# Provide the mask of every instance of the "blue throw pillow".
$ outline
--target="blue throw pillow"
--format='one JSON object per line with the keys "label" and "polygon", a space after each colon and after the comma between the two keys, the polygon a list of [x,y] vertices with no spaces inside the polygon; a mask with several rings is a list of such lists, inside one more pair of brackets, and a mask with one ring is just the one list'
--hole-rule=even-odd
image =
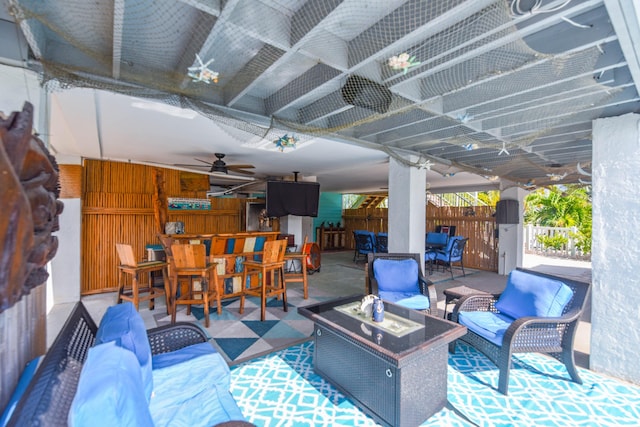
{"label": "blue throw pillow", "polygon": [[570,287],[560,281],[527,273],[522,271],[515,270],[510,273],[505,289],[496,303],[496,307],[500,312],[515,318],[531,316],[538,317],[560,317],[566,305],[574,295]]}
{"label": "blue throw pillow", "polygon": [[95,427],[130,426],[154,426],[149,410],[148,402],[145,397],[140,366],[134,354],[118,346],[113,341],[93,347],[89,351],[81,372],[76,393],[69,412],[68,421],[69,426],[91,426]]}
{"label": "blue throw pillow", "polygon": [[101,320],[99,327],[96,334],[96,345],[108,342],[113,341],[119,346],[124,348],[134,353],[142,369],[142,376],[145,392],[148,402],[151,397],[153,389],[152,362],[150,345],[143,320],[131,302],[124,302],[124,303],[109,307]]}
{"label": "blue throw pillow", "polygon": [[378,288],[379,292],[407,292],[420,293],[418,281],[419,267],[417,263],[414,259],[393,260],[391,259],[376,259],[373,264],[373,268],[374,276],[378,283]]}

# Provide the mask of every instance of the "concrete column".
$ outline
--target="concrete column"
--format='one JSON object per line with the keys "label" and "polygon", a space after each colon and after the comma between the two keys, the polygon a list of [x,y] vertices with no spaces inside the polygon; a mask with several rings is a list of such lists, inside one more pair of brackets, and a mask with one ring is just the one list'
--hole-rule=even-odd
{"label": "concrete column", "polygon": [[519,207],[518,217],[519,219],[519,224],[501,224],[497,225],[498,231],[498,274],[504,275],[508,274],[517,267],[523,267],[524,245],[524,199],[529,192],[519,187],[514,186],[501,191],[501,200],[517,200]]}
{"label": "concrete column", "polygon": [[[421,253],[421,259],[424,259],[425,243],[426,200],[426,170],[407,165],[391,156],[389,168],[388,229],[388,248],[389,252],[410,253]],[[407,160],[411,162],[419,161],[417,156],[408,156]],[[424,268],[424,262],[421,267]]]}
{"label": "concrete column", "polygon": [[640,168],[640,114],[627,114],[622,116],[595,120],[593,124],[593,152],[592,173],[593,201],[591,331],[590,368],[640,385],[640,360],[637,356],[637,351],[640,346],[640,280],[638,273],[640,262],[640,240],[637,233],[640,228],[640,200],[638,188],[638,172]]}
{"label": "concrete column", "polygon": [[[61,199],[64,204],[64,209],[59,218],[60,231],[56,233],[59,244],[56,255],[50,262],[50,286],[47,293],[47,302],[48,310],[55,304],[76,302],[80,300],[81,276],[81,232],[82,216],[81,212],[82,206],[80,190],[82,182],[75,182],[72,189],[66,188],[61,189]],[[81,161],[80,157],[58,156],[57,161],[61,169],[61,173],[65,173],[76,180],[81,180]],[[71,175],[67,172],[71,169],[76,171]]]}

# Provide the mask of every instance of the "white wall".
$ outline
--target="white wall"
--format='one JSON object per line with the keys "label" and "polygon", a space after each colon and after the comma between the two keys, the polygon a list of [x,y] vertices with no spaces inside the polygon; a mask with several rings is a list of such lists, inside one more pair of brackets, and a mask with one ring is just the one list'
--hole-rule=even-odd
{"label": "white wall", "polygon": [[628,114],[618,117],[594,120],[593,129],[593,156],[592,171],[593,201],[591,350],[590,363],[591,369],[640,384],[640,360],[637,353],[640,348],[640,260],[640,199],[638,192],[638,172],[640,168],[640,115]]}

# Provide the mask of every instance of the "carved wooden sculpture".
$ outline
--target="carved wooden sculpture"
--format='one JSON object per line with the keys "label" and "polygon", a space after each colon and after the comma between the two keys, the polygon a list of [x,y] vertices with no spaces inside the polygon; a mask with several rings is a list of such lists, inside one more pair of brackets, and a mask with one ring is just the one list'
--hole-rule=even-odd
{"label": "carved wooden sculpture", "polygon": [[27,102],[21,112],[14,112],[7,118],[0,117],[0,204],[4,212],[0,216],[0,312],[10,307],[33,288],[45,282],[48,276],[45,266],[55,255],[58,245],[57,238],[51,234],[59,229],[58,217],[63,209],[63,203],[59,199],[58,167],[55,160],[49,153],[43,142],[32,134],[33,106]]}

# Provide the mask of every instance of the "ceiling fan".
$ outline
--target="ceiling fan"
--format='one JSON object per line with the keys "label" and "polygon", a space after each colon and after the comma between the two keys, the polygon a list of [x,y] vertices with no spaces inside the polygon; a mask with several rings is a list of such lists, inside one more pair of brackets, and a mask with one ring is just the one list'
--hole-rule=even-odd
{"label": "ceiling fan", "polygon": [[209,172],[218,172],[228,174],[229,171],[242,174],[249,175],[254,175],[254,172],[246,170],[244,169],[251,169],[256,168],[252,165],[248,164],[240,164],[228,165],[222,160],[226,155],[222,153],[215,153],[217,160],[212,162],[203,160],[196,158],[194,159],[205,164],[204,166],[199,164],[181,165],[175,165],[178,166],[201,167],[210,167]]}

